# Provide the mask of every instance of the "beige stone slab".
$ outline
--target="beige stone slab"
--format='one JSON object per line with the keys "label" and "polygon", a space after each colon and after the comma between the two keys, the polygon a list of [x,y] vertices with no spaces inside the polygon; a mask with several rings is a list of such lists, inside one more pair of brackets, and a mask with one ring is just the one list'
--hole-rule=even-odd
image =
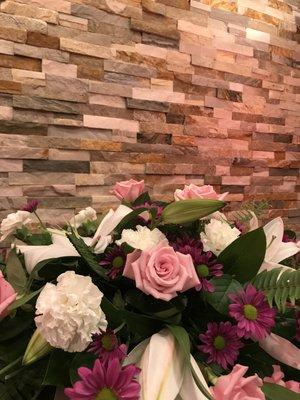
{"label": "beige stone slab", "polygon": [[5,1],[1,3],[0,8],[1,12],[32,18],[50,23],[57,24],[58,22],[58,13],[55,11],[38,7],[31,5],[19,4],[21,3],[10,1]]}
{"label": "beige stone slab", "polygon": [[113,96],[98,94],[90,94],[89,97],[89,103],[92,104],[97,104],[102,105],[119,108],[126,108],[126,103],[124,98],[117,96]]}
{"label": "beige stone slab", "polygon": [[69,60],[69,53],[59,50],[45,48],[37,47],[29,45],[19,43],[15,43],[14,46],[14,53],[18,55],[30,57],[43,59],[43,58],[52,60],[60,62],[66,62],[66,64]]}
{"label": "beige stone slab", "polygon": [[77,65],[58,62],[53,60],[43,59],[42,62],[42,68],[43,74],[55,75],[72,78],[76,78],[77,76]]}
{"label": "beige stone slab", "polygon": [[110,58],[114,55],[113,54],[111,49],[105,47],[78,41],[67,38],[61,38],[60,41],[60,45],[62,50],[64,50],[75,53],[93,56],[99,58]]}
{"label": "beige stone slab", "polygon": [[72,173],[61,173],[57,172],[57,173],[50,172],[46,174],[43,172],[28,173],[12,172],[9,175],[9,184],[12,185],[57,185],[59,181],[59,185],[69,185],[75,184],[75,175]]}
{"label": "beige stone slab", "polygon": [[24,17],[24,16],[11,15],[4,13],[0,13],[0,26],[6,26],[12,28],[37,32],[43,33],[47,33],[47,22],[43,21],[33,18]]}
{"label": "beige stone slab", "polygon": [[69,14],[71,13],[71,2],[66,0],[17,0],[22,3],[31,5],[32,4],[36,5],[41,6],[44,8],[47,8],[52,10]]}
{"label": "beige stone slab", "polygon": [[127,130],[133,132],[137,132],[139,129],[139,123],[136,121],[127,120],[119,118],[114,118],[106,117],[91,115],[84,115],[83,123],[85,127],[95,128],[110,129],[122,129]]}
{"label": "beige stone slab", "polygon": [[0,160],[0,172],[11,172],[13,171],[18,172],[23,170],[23,161],[21,160],[15,159],[17,160],[11,159],[4,159]]}

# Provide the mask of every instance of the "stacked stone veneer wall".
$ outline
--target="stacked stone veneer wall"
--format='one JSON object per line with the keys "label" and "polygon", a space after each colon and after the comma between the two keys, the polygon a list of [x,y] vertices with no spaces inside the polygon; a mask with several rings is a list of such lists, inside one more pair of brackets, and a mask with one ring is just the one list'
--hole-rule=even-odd
{"label": "stacked stone veneer wall", "polygon": [[69,218],[77,209],[93,204],[97,209],[106,208],[115,201],[108,191],[113,181],[133,177],[137,179],[144,178],[155,197],[171,198],[174,188],[189,182],[214,185],[219,192],[229,191],[228,200],[235,202],[252,199],[268,199],[272,208],[269,216],[283,215],[294,229],[299,221],[297,186],[299,170],[299,126],[300,78],[297,21],[300,15],[298,0],[238,0],[234,1],[198,0],[19,0],[0,2],[0,218],[23,204],[26,198],[38,198],[41,203],[41,215],[54,224]]}

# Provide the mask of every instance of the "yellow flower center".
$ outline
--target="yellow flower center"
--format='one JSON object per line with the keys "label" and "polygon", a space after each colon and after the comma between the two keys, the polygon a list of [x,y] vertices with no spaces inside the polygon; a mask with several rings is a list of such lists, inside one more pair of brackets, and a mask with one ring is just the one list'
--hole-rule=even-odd
{"label": "yellow flower center", "polygon": [[103,335],[102,339],[101,337],[101,342],[103,347],[106,351],[110,351],[114,349],[115,345],[115,344],[110,335]]}
{"label": "yellow flower center", "polygon": [[113,268],[121,268],[124,264],[123,258],[120,256],[118,256],[114,258],[112,264]]}
{"label": "yellow flower center", "polygon": [[209,276],[209,272],[210,272],[208,267],[204,264],[199,264],[201,265],[197,265],[196,270],[199,277],[205,278]]}
{"label": "yellow flower center", "polygon": [[244,313],[244,317],[245,315],[246,319],[251,320],[253,321],[257,319],[257,308],[250,304],[246,304],[243,309]]}
{"label": "yellow flower center", "polygon": [[214,346],[217,350],[221,350],[224,349],[225,345],[226,345],[226,341],[225,340],[222,336],[219,335],[215,337],[213,345],[214,345]]}
{"label": "yellow flower center", "polygon": [[104,388],[100,390],[100,391],[97,395],[94,400],[118,400],[118,398],[112,390],[108,388]]}

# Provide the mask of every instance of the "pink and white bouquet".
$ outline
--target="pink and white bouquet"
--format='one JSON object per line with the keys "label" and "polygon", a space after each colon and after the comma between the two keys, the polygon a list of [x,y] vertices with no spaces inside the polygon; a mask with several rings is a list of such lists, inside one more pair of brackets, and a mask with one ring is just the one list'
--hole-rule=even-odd
{"label": "pink and white bouquet", "polygon": [[38,201],[30,201],[23,209],[8,215],[0,225],[1,241],[9,244],[0,261],[0,400],[60,399],[84,400],[295,400],[300,398],[300,349],[300,273],[297,256],[299,246],[293,232],[284,230],[282,218],[277,218],[261,227],[253,208],[234,213],[232,218],[220,211],[225,207],[226,193],[219,196],[211,186],[188,185],[174,192],[174,202],[168,203],[152,200],[143,182],[132,180],[116,183],[112,191],[122,204],[100,216],[90,206],[79,212],[61,228],[45,227],[38,214]]}

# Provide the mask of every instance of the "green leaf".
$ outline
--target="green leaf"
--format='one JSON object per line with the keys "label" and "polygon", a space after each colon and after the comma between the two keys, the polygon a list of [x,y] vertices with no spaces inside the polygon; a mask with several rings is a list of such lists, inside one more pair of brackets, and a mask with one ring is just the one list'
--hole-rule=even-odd
{"label": "green leaf", "polygon": [[30,313],[17,313],[15,317],[11,319],[12,318],[8,317],[1,321],[0,338],[0,342],[8,340],[13,338],[21,333],[31,326],[32,325],[34,316]]}
{"label": "green leaf", "polygon": [[94,354],[86,352],[82,352],[84,353],[77,353],[75,357],[73,359],[70,366],[70,377],[72,384],[73,384],[80,379],[80,378],[77,372],[78,368],[83,367],[83,366],[91,369],[93,367],[94,363],[97,358],[98,357]]}
{"label": "green leaf", "polygon": [[296,270],[290,269],[283,271],[283,268],[275,268],[269,271],[264,271],[259,274],[252,280],[252,284],[258,289],[264,291],[265,294],[269,302],[270,306],[275,303],[279,311],[284,312],[285,310],[287,301],[289,301],[293,304],[295,304],[295,301],[300,299],[300,270]]}
{"label": "green leaf", "polygon": [[70,241],[76,249],[88,267],[92,269],[95,273],[103,278],[103,279],[108,280],[108,278],[106,274],[106,270],[102,267],[100,266],[91,250],[84,242],[81,238],[76,236],[74,232],[71,233],[67,235]]}
{"label": "green leaf", "polygon": [[224,275],[219,278],[214,278],[209,281],[213,284],[215,289],[213,293],[205,292],[205,300],[220,313],[226,315],[228,314],[228,306],[230,302],[228,295],[236,292],[240,289],[243,289],[240,283],[234,279],[233,279],[231,275]]}
{"label": "green leaf", "polygon": [[266,396],[268,400],[300,400],[300,395],[295,392],[289,390],[279,385],[271,383],[264,383],[262,390]]}
{"label": "green leaf", "polygon": [[9,253],[6,266],[7,278],[8,281],[19,295],[23,293],[26,286],[27,280],[26,274],[21,262],[18,257],[15,251],[16,250],[11,250]]}
{"label": "green leaf", "polygon": [[54,349],[50,356],[45,375],[43,381],[43,385],[52,385],[58,387],[66,387],[70,385],[70,377],[69,373],[70,367],[75,356],[74,353],[69,353],[62,350]]}
{"label": "green leaf", "polygon": [[186,200],[176,201],[167,205],[164,209],[162,213],[162,219],[163,223],[168,224],[180,224],[194,221],[201,218],[211,214],[225,206],[226,203],[218,200],[196,199],[190,199]]}
{"label": "green leaf", "polygon": [[134,206],[143,205],[147,202],[151,202],[149,201],[151,200],[148,192],[144,192],[131,204]]}
{"label": "green leaf", "polygon": [[101,304],[101,308],[105,314],[108,322],[109,328],[114,329],[121,325],[124,321],[121,310],[112,303],[105,297],[103,297],[102,300]]}
{"label": "green leaf", "polygon": [[171,332],[175,338],[184,354],[186,359],[186,362],[190,363],[190,351],[191,349],[189,336],[186,330],[182,327],[181,326],[177,326],[167,325],[167,327]]}
{"label": "green leaf", "polygon": [[125,216],[116,227],[114,230],[117,232],[121,232],[124,229],[129,227],[127,226],[130,222],[135,220],[140,214],[146,211],[148,211],[148,209],[143,207],[144,208],[139,208],[135,210],[134,210]]}
{"label": "green leaf", "polygon": [[252,279],[257,273],[264,259],[266,250],[266,237],[263,228],[259,228],[241,236],[233,242],[219,255],[218,260],[224,267],[224,272],[233,276],[237,280],[242,283],[244,283]]}
{"label": "green leaf", "polygon": [[15,310],[28,302],[39,294],[43,288],[42,286],[41,288],[35,291],[21,297],[16,300],[9,306],[8,310],[11,311]]}

